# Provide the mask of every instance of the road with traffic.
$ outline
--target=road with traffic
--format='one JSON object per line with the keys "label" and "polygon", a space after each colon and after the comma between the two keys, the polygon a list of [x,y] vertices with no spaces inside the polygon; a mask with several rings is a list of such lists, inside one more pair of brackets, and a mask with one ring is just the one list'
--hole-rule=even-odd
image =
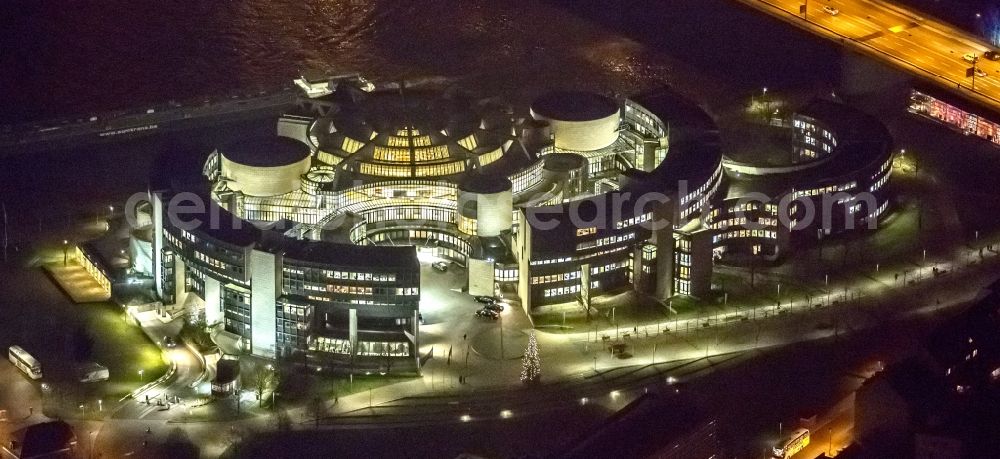
{"label": "road with traffic", "polygon": [[[738,0],[742,3],[784,20],[796,26],[862,51],[882,61],[898,67],[995,108],[1000,108],[1000,63],[984,58],[985,53],[996,50],[978,37],[944,22],[894,4],[876,0]],[[974,79],[966,74],[973,64],[963,57],[967,54],[978,57],[977,67],[983,72]],[[805,12],[799,12],[804,5]]]}

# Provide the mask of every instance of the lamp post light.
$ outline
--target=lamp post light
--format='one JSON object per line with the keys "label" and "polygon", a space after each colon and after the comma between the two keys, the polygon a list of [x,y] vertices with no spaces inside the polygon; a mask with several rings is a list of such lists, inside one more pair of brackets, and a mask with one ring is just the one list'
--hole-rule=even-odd
{"label": "lamp post light", "polygon": [[63,242],[64,263],[64,267],[68,265],[68,240],[64,239]]}
{"label": "lamp post light", "polygon": [[769,104],[766,97],[768,91],[768,87],[762,87],[762,93],[761,102],[763,106],[762,111],[763,121],[767,122],[767,118],[769,113]]}
{"label": "lamp post light", "polygon": [[139,369],[138,371],[138,375],[140,379],[140,382],[144,381],[143,380],[144,369]]}

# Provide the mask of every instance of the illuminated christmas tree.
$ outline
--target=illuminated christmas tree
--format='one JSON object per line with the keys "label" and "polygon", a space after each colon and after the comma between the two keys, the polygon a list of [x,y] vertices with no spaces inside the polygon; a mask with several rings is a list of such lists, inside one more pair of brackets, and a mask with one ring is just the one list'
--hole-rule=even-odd
{"label": "illuminated christmas tree", "polygon": [[522,371],[520,377],[521,381],[525,383],[535,383],[539,381],[541,376],[540,359],[538,353],[537,341],[534,332],[530,332],[528,344],[524,355],[522,359]]}

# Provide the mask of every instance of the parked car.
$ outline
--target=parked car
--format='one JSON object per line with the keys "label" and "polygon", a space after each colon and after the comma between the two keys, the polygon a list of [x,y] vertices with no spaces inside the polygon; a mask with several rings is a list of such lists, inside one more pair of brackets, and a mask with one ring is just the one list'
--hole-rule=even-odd
{"label": "parked car", "polygon": [[490,303],[492,304],[488,304],[483,308],[500,313],[498,312],[503,312],[505,306],[499,303]]}
{"label": "parked car", "polygon": [[86,383],[105,381],[109,379],[109,370],[104,366],[94,362],[90,362],[77,366],[77,374],[79,382]]}
{"label": "parked car", "polygon": [[164,347],[168,348],[172,348],[176,347],[176,341],[173,337],[169,336],[164,336],[163,339],[163,343]]}
{"label": "parked car", "polygon": [[976,76],[981,78],[983,77],[987,77],[988,75],[986,72],[981,69],[977,67],[978,68],[975,68],[974,72]]}
{"label": "parked car", "polygon": [[963,60],[970,63],[973,63],[978,60],[976,54],[972,53],[967,53],[962,56]]}
{"label": "parked car", "polygon": [[488,318],[494,320],[499,319],[499,314],[495,311],[488,309],[484,308],[479,310],[475,313],[477,317]]}
{"label": "parked car", "polygon": [[828,5],[823,7],[823,11],[833,16],[835,16],[839,14],[839,9],[836,8]]}
{"label": "parked car", "polygon": [[448,265],[447,263],[442,261],[438,261],[431,264],[432,268],[438,271],[442,272],[446,272],[448,269]]}
{"label": "parked car", "polygon": [[989,50],[991,51],[987,51],[982,55],[987,59],[993,61],[1000,61],[1000,52],[999,52],[993,50]]}
{"label": "parked car", "polygon": [[485,304],[492,304],[496,302],[496,299],[493,297],[481,295],[479,296],[475,296],[475,300],[480,303]]}

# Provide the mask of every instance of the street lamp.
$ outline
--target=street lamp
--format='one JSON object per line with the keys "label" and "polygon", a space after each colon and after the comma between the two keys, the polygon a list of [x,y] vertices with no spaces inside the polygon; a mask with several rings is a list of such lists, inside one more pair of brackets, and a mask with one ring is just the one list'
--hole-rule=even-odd
{"label": "street lamp", "polygon": [[63,242],[64,263],[64,267],[67,266],[68,262],[68,240],[64,239]]}
{"label": "street lamp", "polygon": [[144,369],[139,369],[138,371],[138,375],[140,379],[140,382],[144,381],[143,380]]}

